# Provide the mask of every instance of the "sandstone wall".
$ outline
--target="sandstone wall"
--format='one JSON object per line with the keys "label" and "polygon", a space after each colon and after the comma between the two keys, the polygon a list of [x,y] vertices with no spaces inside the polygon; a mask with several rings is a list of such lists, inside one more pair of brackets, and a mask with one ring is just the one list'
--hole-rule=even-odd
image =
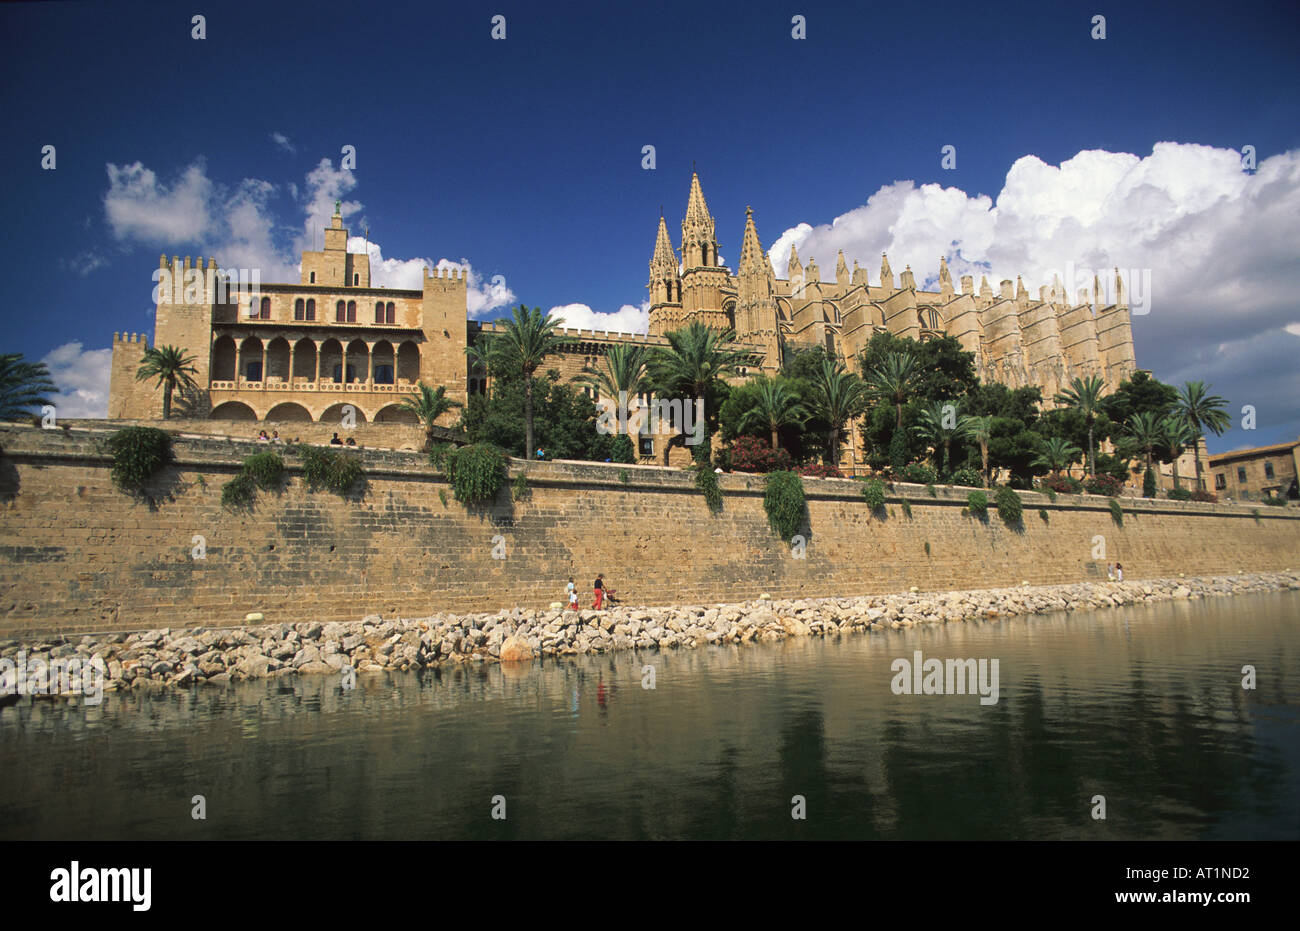
{"label": "sandstone wall", "polygon": [[[356,619],[370,613],[411,616],[557,602],[570,575],[584,593],[598,571],[633,604],[740,601],[762,592],[787,597],[986,587],[1104,578],[1106,561],[1121,561],[1129,578],[1300,568],[1300,516],[1293,510],[1205,504],[1125,500],[1123,526],[1115,526],[1106,499],[1062,496],[1056,503],[1026,492],[1023,529],[1008,529],[992,509],[986,522],[962,514],[966,493],[939,487],[937,499],[918,486],[897,486],[883,518],[870,514],[854,481],[805,479],[809,495],[806,558],[799,559],[767,529],[760,476],[721,476],[724,510],[712,516],[688,474],[663,468],[559,463],[527,463],[531,499],[513,503],[505,490],[491,509],[468,512],[418,454],[365,450],[368,487],[352,499],[306,490],[290,457],[290,478],[279,494],[263,491],[250,511],[223,510],[220,491],[245,456],[266,446],[219,439],[177,439],[175,461],[140,500],[113,488],[102,434],[6,426],[0,435],[0,636],[239,623],[248,612],[263,612],[267,623]],[[193,559],[194,536],[202,536],[207,558]],[[1096,536],[1104,537],[1106,558],[1095,561]],[[905,494],[913,514],[906,518],[900,500]]]}

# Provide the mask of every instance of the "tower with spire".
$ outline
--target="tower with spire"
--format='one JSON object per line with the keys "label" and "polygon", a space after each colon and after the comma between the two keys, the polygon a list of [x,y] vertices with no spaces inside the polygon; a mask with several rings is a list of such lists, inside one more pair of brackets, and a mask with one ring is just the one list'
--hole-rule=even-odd
{"label": "tower with spire", "polygon": [[659,335],[697,320],[715,329],[724,330],[734,328],[735,290],[729,270],[720,261],[714,219],[709,211],[697,174],[693,170],[682,228],[681,261],[680,272],[668,237],[666,223],[662,216],[650,265],[650,335]]}

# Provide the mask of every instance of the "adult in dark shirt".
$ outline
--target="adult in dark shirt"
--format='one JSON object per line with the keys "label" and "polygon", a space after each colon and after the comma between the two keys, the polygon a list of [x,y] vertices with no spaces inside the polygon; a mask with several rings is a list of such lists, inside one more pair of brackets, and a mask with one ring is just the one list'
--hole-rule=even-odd
{"label": "adult in dark shirt", "polygon": [[343,445],[342,441],[339,437],[337,433],[334,433],[332,438],[330,442],[331,445]]}
{"label": "adult in dark shirt", "polygon": [[602,608],[604,596],[603,574],[598,573],[594,583],[594,601],[593,608],[598,610]]}

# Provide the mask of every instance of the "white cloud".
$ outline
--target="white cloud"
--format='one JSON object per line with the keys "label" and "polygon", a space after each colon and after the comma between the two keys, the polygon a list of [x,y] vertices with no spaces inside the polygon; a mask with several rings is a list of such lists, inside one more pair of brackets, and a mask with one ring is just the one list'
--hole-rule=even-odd
{"label": "white cloud", "polygon": [[112,349],[83,350],[81,342],[70,342],[58,346],[41,360],[47,367],[60,394],[52,398],[58,418],[104,418],[107,414]]}
{"label": "white cloud", "polygon": [[270,137],[276,146],[284,151],[291,153],[296,152],[296,147],[289,138],[285,134],[278,132],[271,132]]}
{"label": "white cloud", "polygon": [[200,160],[189,166],[171,186],[160,185],[154,172],[137,162],[121,167],[110,163],[106,166],[110,186],[104,197],[106,215],[115,237],[121,240],[131,238],[151,243],[176,244],[200,239],[210,224],[209,201],[212,195],[212,183],[206,178],[204,163]]}
{"label": "white cloud", "polygon": [[[1242,171],[1238,152],[1195,144],[1158,143],[1149,156],[1086,150],[1055,167],[1029,155],[1014,162],[996,199],[970,195],[954,187],[903,181],[882,187],[867,202],[822,225],[799,224],[783,232],[768,252],[778,274],[784,277],[791,243],[796,244],[803,262],[815,257],[826,279],[833,277],[837,251],[842,249],[850,266],[856,258],[877,283],[880,251],[887,251],[895,277],[910,263],[920,287],[936,288],[939,256],[946,257],[956,284],[962,274],[987,275],[995,293],[1000,279],[1021,276],[1033,296],[1070,262],[1077,268],[1150,270],[1150,313],[1133,316],[1137,362],[1167,381],[1206,380],[1238,407],[1254,396],[1279,398],[1268,426],[1271,435],[1300,427],[1300,388],[1290,370],[1276,370],[1276,335],[1294,322],[1294,296],[1300,289],[1300,264],[1294,260],[1295,243],[1300,241],[1300,152],[1287,152],[1265,159],[1253,175]],[[1124,276],[1132,297],[1133,276]],[[1263,407],[1259,431],[1265,432]]]}
{"label": "white cloud", "polygon": [[553,307],[548,312],[549,316],[560,318],[564,327],[619,333],[636,333],[643,334],[648,331],[649,317],[649,302],[645,301],[639,306],[625,304],[614,312],[596,312],[587,304],[575,303]]}

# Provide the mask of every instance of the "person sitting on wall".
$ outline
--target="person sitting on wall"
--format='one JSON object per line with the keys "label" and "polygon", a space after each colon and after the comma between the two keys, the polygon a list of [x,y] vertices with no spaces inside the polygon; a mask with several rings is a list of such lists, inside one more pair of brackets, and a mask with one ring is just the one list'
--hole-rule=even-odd
{"label": "person sitting on wall", "polygon": [[279,436],[278,430],[274,430],[271,437],[270,442],[274,445],[284,445],[284,440]]}
{"label": "person sitting on wall", "polygon": [[256,438],[258,443],[264,443],[269,442],[269,438],[265,430],[261,430]]}
{"label": "person sitting on wall", "polygon": [[332,437],[330,441],[330,445],[343,445],[342,441],[339,437],[337,432],[335,432]]}
{"label": "person sitting on wall", "polygon": [[354,438],[350,436],[347,440],[345,445],[351,447],[355,447],[356,443]]}

